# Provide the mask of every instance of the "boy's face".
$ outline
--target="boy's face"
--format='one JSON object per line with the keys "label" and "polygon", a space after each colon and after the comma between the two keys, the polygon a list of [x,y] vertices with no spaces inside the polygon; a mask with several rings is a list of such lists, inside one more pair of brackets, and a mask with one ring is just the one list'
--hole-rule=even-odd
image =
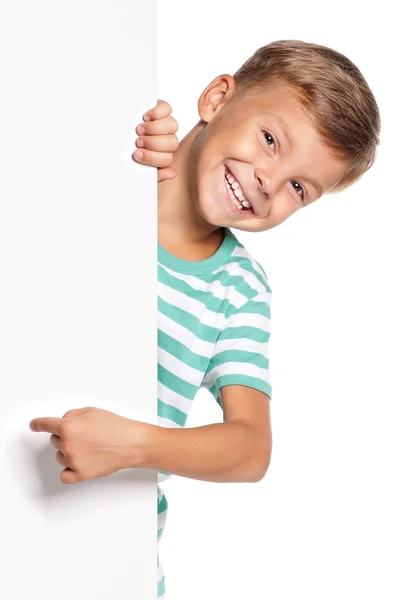
{"label": "boy's face", "polygon": [[[191,158],[191,169],[196,183],[198,210],[207,222],[217,226],[225,226],[252,232],[264,231],[274,227],[302,208],[314,202],[335,185],[345,173],[346,165],[332,156],[318,136],[308,116],[302,108],[290,87],[283,82],[271,84],[266,92],[250,93],[235,104],[228,103],[234,92],[235,82],[232,76],[224,75],[215,79],[204,91],[199,101],[199,112],[203,127],[193,143]],[[231,182],[237,192],[243,193],[253,208],[239,210],[227,189],[226,168],[238,182]]]}

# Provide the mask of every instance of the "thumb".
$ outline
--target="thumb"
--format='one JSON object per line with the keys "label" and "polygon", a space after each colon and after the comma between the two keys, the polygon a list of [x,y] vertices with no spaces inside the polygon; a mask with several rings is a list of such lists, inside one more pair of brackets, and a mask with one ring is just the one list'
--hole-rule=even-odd
{"label": "thumb", "polygon": [[158,173],[158,178],[157,182],[159,183],[166,180],[175,178],[177,174],[176,169],[175,169],[171,167],[162,167],[164,168],[159,168],[157,169]]}

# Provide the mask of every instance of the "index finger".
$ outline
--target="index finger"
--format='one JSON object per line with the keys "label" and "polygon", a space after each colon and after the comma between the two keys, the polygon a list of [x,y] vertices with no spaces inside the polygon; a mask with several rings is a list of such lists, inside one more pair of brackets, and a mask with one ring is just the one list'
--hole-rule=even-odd
{"label": "index finger", "polygon": [[53,433],[61,437],[60,427],[62,420],[61,418],[53,417],[43,417],[41,418],[37,418],[30,421],[29,426],[32,431],[39,432],[44,432]]}
{"label": "index finger", "polygon": [[150,118],[150,120],[154,120],[166,117],[170,115],[172,111],[171,105],[164,100],[158,99],[156,107],[147,111],[143,117],[144,121],[148,120],[145,117],[148,115]]}

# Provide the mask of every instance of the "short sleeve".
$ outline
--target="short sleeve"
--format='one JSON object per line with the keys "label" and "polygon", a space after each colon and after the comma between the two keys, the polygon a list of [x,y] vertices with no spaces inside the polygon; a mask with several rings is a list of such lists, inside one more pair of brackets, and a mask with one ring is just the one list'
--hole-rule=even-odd
{"label": "short sleeve", "polygon": [[208,389],[222,409],[220,390],[223,386],[232,384],[245,386],[257,389],[266,393],[272,399],[272,385],[269,368],[268,346],[271,330],[271,316],[270,312],[272,292],[264,292],[245,302],[240,308],[233,307],[228,312],[223,326],[219,334],[201,386]]}

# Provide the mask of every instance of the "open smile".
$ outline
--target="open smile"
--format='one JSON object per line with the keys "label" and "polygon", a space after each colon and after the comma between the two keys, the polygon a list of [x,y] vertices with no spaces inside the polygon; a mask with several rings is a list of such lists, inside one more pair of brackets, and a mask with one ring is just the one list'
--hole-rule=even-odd
{"label": "open smile", "polygon": [[230,202],[229,203],[234,211],[236,212],[254,215],[253,209],[249,202],[245,196],[239,182],[236,179],[226,166],[224,164],[224,179],[227,196]]}

